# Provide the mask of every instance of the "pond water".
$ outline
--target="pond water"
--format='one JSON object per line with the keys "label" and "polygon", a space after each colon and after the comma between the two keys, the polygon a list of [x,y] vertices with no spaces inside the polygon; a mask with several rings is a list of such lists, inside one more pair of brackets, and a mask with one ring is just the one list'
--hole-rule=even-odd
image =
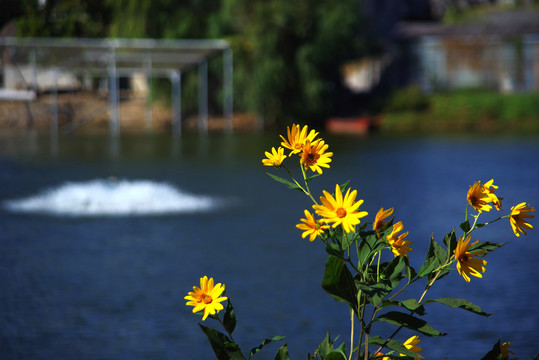
{"label": "pond water", "polygon": [[[53,147],[45,137],[0,138],[0,359],[212,359],[212,350],[183,298],[204,274],[227,285],[227,295],[234,305],[239,322],[234,336],[246,353],[264,339],[278,335],[285,335],[292,359],[306,359],[328,332],[348,342],[349,318],[346,307],[327,296],[320,287],[326,256],[321,242],[308,243],[294,226],[310,203],[308,198],[270,179],[266,172],[286,175],[260,165],[264,151],[280,144],[278,134],[184,135],[181,139],[162,135],[126,135],[113,142],[108,136],[84,135],[63,138]],[[378,136],[360,138],[323,135],[334,154],[332,167],[311,182],[314,194],[348,180],[363,200],[371,222],[379,208],[395,207],[395,218],[403,222],[415,250],[409,254],[411,264],[418,269],[423,261],[431,234],[439,240],[464,219],[467,189],[474,181],[494,179],[506,213],[512,205],[526,201],[536,207],[539,202],[539,137],[518,135]],[[531,358],[539,352],[538,267],[539,237],[536,229],[528,232],[528,237],[515,238],[507,220],[474,232],[474,239],[508,243],[487,257],[487,273],[467,284],[455,271],[434,286],[426,298],[448,297],[467,298],[493,316],[485,317],[436,305],[427,307],[427,319],[433,327],[449,334],[439,338],[422,337],[423,355],[431,359],[480,359],[499,339],[511,341],[516,357]],[[255,359],[272,359],[279,343],[256,355]],[[423,289],[413,288],[402,296],[418,298]],[[403,331],[396,339],[404,340],[413,334]],[[381,325],[377,329],[385,334],[393,328]],[[494,219],[497,214],[486,214],[483,220]]]}

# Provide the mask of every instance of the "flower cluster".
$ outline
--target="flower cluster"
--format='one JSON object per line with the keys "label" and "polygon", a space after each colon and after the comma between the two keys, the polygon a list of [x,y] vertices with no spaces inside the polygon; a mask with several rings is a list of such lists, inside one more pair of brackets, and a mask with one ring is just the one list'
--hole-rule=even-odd
{"label": "flower cluster", "polygon": [[333,156],[333,152],[327,152],[329,146],[320,138],[316,138],[319,133],[313,130],[309,131],[307,125],[302,128],[295,124],[287,128],[287,138],[280,136],[282,140],[281,145],[278,149],[272,148],[272,153],[265,152],[266,158],[261,161],[266,166],[280,167],[287,155],[284,155],[284,148],[291,150],[288,157],[294,154],[298,154],[300,159],[300,163],[304,166],[304,170],[310,170],[319,174],[323,173],[322,168],[328,168]]}
{"label": "flower cluster", "polygon": [[[470,275],[480,278],[485,271],[486,260],[476,258],[485,254],[484,250],[477,249],[478,240],[469,245],[471,231],[488,223],[478,224],[478,219],[483,211],[489,212],[493,207],[499,212],[502,208],[501,200],[504,199],[497,196],[494,191],[499,188],[494,184],[494,180],[492,179],[483,184],[479,180],[470,186],[467,196],[468,204],[478,213],[472,216],[475,220],[471,226],[468,220],[468,215],[466,215],[466,222],[460,225],[465,232],[464,236],[460,238],[454,251],[454,256],[457,261],[457,270],[468,283],[470,280]],[[533,226],[526,221],[535,216],[530,214],[536,210],[530,206],[525,201],[515,206],[511,207],[511,212],[507,215],[490,222],[498,221],[503,218],[509,218],[511,227],[515,235],[519,237],[521,233],[528,235],[524,229],[532,230]],[[475,248],[475,251],[469,251]]]}
{"label": "flower cluster", "polygon": [[[493,179],[484,183],[477,181],[469,187],[466,197],[465,220],[459,225],[463,235],[457,236],[454,228],[444,236],[442,245],[432,236],[424,262],[417,271],[411,266],[408,258],[412,248],[402,221],[394,221],[394,208],[380,208],[369,228],[368,213],[360,209],[365,200],[358,198],[358,191],[345,184],[336,184],[333,192],[323,190],[317,201],[309,188],[310,181],[330,168],[333,153],[328,151],[329,147],[316,131],[295,124],[287,128],[287,137],[281,136],[281,146],[266,152],[262,165],[286,170],[290,180],[268,173],[273,179],[307,195],[312,202],[311,209],[304,209],[304,216],[296,226],[311,243],[320,238],[328,255],[321,287],[338,302],[347,304],[350,311],[351,332],[347,355],[345,343],[335,347],[328,334],[309,359],[353,359],[385,360],[398,358],[418,360],[422,358],[419,335],[440,336],[445,334],[433,328],[422,318],[426,313],[425,306],[430,303],[439,303],[452,308],[459,308],[483,316],[489,316],[480,307],[464,299],[445,297],[425,300],[427,293],[434,284],[454,270],[468,283],[472,277],[482,278],[488,262],[482,258],[505,244],[472,241],[472,232],[507,217],[512,230],[517,237],[534,228],[529,222],[535,209],[525,202],[512,206],[509,213],[488,222],[478,223],[479,218],[494,209],[501,211],[503,198],[497,194],[498,188]],[[227,335],[201,325],[219,359],[245,359],[231,335],[237,323],[230,300],[225,307],[221,303],[229,298],[222,296],[226,288],[221,284],[214,285],[214,280],[205,276],[200,279],[200,287],[194,286],[185,298],[187,306],[193,306],[193,312],[203,312],[202,321],[209,317],[219,321],[226,331]],[[510,360],[509,342],[498,342],[484,358]],[[425,283],[418,299],[397,300],[396,296],[409,286],[421,280]],[[373,329],[379,320],[398,326],[390,337],[374,336]],[[283,162],[296,157],[302,178],[299,182]],[[265,340],[251,351],[249,358],[268,344],[284,337],[275,337]],[[401,343],[397,339],[403,329],[417,333]],[[287,345],[283,344],[275,358],[289,359]],[[218,313],[224,309],[225,313],[222,320]],[[354,332],[359,324],[359,336]],[[382,311],[389,307],[397,310]],[[473,213],[468,213],[469,207],[473,208]],[[307,176],[308,170],[315,174]]]}

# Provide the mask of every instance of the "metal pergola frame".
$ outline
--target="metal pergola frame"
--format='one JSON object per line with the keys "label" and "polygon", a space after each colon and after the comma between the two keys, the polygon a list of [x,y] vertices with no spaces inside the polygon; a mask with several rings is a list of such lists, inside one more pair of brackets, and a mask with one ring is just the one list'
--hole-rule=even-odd
{"label": "metal pergola frame", "polygon": [[150,86],[152,77],[167,77],[172,83],[171,92],[173,111],[172,128],[174,133],[181,134],[181,82],[182,72],[194,67],[198,67],[199,88],[198,95],[199,115],[198,128],[200,133],[208,133],[208,60],[219,55],[223,56],[223,114],[225,121],[225,132],[233,132],[233,53],[227,41],[219,39],[185,40],[127,39],[93,39],[0,37],[0,48],[2,54],[6,54],[11,63],[30,63],[33,68],[33,75],[30,84],[37,90],[36,65],[53,70],[53,88],[51,92],[52,103],[51,116],[51,135],[58,136],[58,116],[57,101],[59,72],[64,70],[79,74],[101,75],[108,79],[110,115],[109,125],[111,134],[119,136],[120,130],[118,85],[120,76],[129,76],[135,73],[144,73]]}

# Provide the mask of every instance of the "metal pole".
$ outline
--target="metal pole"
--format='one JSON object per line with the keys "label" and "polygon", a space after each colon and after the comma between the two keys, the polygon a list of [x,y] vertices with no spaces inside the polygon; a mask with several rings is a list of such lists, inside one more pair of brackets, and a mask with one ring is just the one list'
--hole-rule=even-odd
{"label": "metal pole", "polygon": [[119,135],[120,129],[119,119],[118,98],[118,79],[116,65],[116,55],[115,48],[112,48],[110,54],[108,66],[109,80],[109,104],[111,113],[109,126],[111,134],[115,136]]}
{"label": "metal pole", "polygon": [[208,130],[208,70],[207,61],[202,61],[204,62],[199,63],[199,92],[198,96],[199,106],[199,133],[203,134],[207,134]]}
{"label": "metal pole", "polygon": [[146,103],[145,122],[148,129],[153,128],[153,120],[152,87],[152,61],[151,56],[148,56],[145,63],[146,80],[147,86]]}
{"label": "metal pole", "polygon": [[58,112],[58,84],[59,70],[55,68],[52,72],[53,79],[53,88],[51,94],[51,119],[50,123],[51,145],[51,154],[56,155],[58,151],[58,135],[59,131]]}
{"label": "metal pole", "polygon": [[170,76],[172,85],[172,98],[173,112],[172,129],[174,134],[181,135],[182,127],[181,120],[181,72],[176,70],[172,71]]}
{"label": "metal pole", "polygon": [[535,35],[523,35],[523,57],[522,55],[523,66],[522,64],[524,74],[523,75],[524,91],[530,91],[534,90],[534,80],[536,75],[534,73],[534,47],[537,47],[539,44],[539,36]]}
{"label": "metal pole", "polygon": [[52,141],[56,141],[58,137],[58,91],[58,69],[54,69],[52,72],[53,78],[53,88],[51,94],[51,116],[50,129],[51,137]]}
{"label": "metal pole", "polygon": [[32,90],[37,94],[38,89],[37,74],[36,56],[36,52],[35,48],[34,48],[31,53],[31,59],[30,59],[32,67]]}
{"label": "metal pole", "polygon": [[225,122],[225,132],[229,133],[233,133],[233,55],[232,51],[229,47],[223,54],[223,83],[224,89],[223,110],[223,114]]}

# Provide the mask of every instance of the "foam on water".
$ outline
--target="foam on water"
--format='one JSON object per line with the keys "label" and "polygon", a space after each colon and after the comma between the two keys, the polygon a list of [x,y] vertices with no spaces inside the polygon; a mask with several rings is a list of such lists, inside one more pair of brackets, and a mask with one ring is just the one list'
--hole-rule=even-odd
{"label": "foam on water", "polygon": [[118,216],[141,215],[155,215],[179,213],[208,212],[216,208],[219,202],[217,199],[207,196],[196,195],[183,192],[168,184],[145,180],[130,180],[98,179],[85,182],[68,182],[57,187],[43,191],[27,198],[5,201],[3,205],[8,210],[21,213],[38,213],[67,216]]}

